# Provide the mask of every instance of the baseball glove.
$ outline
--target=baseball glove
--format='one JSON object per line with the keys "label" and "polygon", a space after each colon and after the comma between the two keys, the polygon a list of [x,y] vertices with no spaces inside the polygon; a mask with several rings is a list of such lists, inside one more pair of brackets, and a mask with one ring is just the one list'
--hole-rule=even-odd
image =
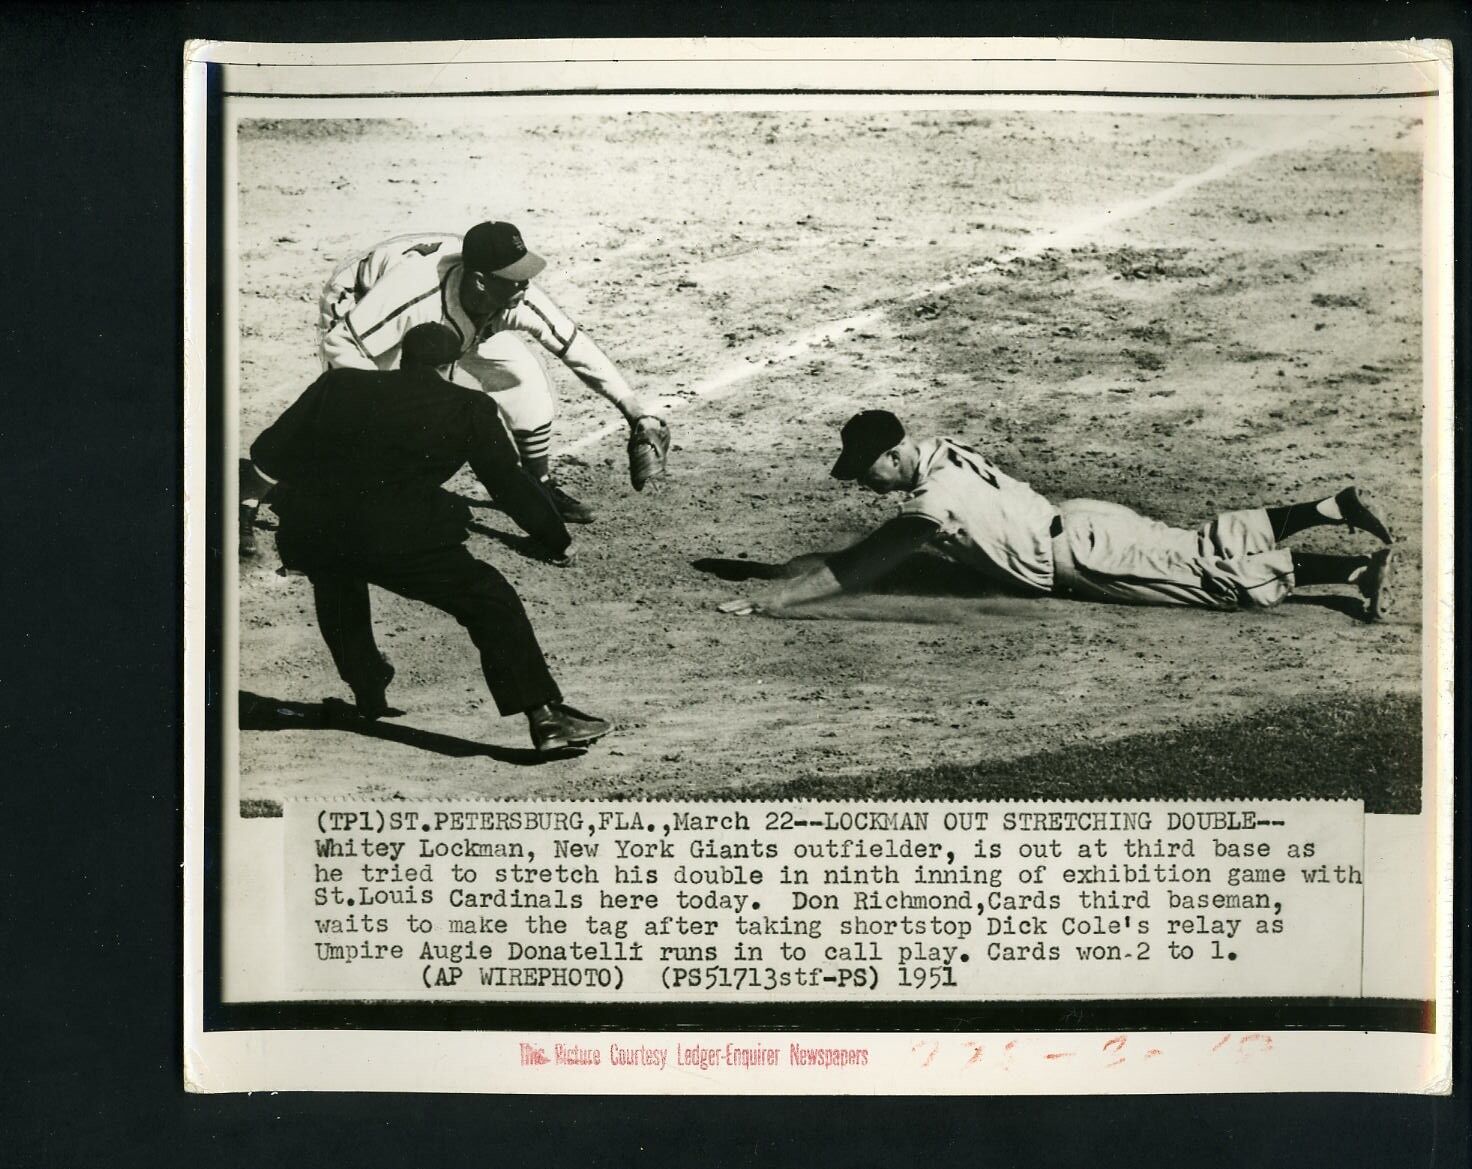
{"label": "baseball glove", "polygon": [[666,470],[666,461],[671,439],[668,424],[663,420],[651,415],[644,415],[635,420],[628,443],[629,466],[631,483],[636,491],[642,491],[651,480],[663,476]]}

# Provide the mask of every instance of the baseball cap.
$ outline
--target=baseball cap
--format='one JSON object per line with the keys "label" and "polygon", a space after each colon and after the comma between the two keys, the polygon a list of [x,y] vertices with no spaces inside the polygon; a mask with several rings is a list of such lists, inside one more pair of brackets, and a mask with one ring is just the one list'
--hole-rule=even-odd
{"label": "baseball cap", "polygon": [[455,362],[460,355],[460,339],[452,329],[442,324],[430,322],[420,324],[408,330],[403,339],[401,353],[401,365],[408,367],[424,367],[437,368]]}
{"label": "baseball cap", "polygon": [[546,261],[527,249],[520,232],[514,224],[496,221],[479,223],[466,232],[462,247],[463,260],[468,268],[508,280],[519,281],[531,279],[545,267]]}
{"label": "baseball cap", "polygon": [[906,435],[903,425],[897,416],[887,410],[866,410],[851,417],[841,429],[842,450],[830,473],[837,480],[853,480],[871,466],[880,455],[899,444]]}

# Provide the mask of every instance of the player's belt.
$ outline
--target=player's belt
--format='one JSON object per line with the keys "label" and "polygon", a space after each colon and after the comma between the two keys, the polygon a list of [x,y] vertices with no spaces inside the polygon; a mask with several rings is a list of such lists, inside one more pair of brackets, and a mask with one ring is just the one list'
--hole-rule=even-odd
{"label": "player's belt", "polygon": [[1067,595],[1071,590],[1071,585],[1077,577],[1077,567],[1067,540],[1064,536],[1064,525],[1061,515],[1055,514],[1050,524],[1049,533],[1051,539],[1053,562],[1053,594],[1058,595]]}

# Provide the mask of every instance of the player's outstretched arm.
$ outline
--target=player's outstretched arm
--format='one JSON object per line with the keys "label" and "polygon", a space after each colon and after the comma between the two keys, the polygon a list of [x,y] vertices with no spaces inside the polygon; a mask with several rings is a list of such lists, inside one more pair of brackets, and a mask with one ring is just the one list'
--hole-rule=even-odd
{"label": "player's outstretched arm", "polygon": [[609,401],[618,409],[632,428],[650,412],[619,369],[587,333],[579,330],[564,351],[559,354],[564,364],[584,385]]}
{"label": "player's outstretched arm", "polygon": [[717,605],[719,611],[732,615],[749,615],[753,613],[779,612],[790,607],[836,595],[843,591],[843,586],[826,564],[820,564],[803,574],[774,587],[763,590],[748,597],[734,598]]}
{"label": "player's outstretched arm", "polygon": [[631,483],[639,491],[664,475],[670,443],[669,424],[651,413],[611,358],[541,289],[532,285],[506,314],[510,326],[535,338],[581,382],[615,406],[629,425],[628,451]]}
{"label": "player's outstretched arm", "polygon": [[538,286],[532,285],[506,313],[508,326],[533,337],[585,385],[614,404],[632,427],[638,419],[649,412],[639,400],[620,370],[595,342]]}
{"label": "player's outstretched arm", "polygon": [[852,547],[836,553],[799,557],[787,563],[800,571],[781,584],[744,598],[736,598],[718,605],[720,611],[734,615],[779,611],[797,605],[826,598],[842,592],[857,592],[866,588],[930,543],[939,531],[939,525],[924,517],[901,515],[887,522]]}

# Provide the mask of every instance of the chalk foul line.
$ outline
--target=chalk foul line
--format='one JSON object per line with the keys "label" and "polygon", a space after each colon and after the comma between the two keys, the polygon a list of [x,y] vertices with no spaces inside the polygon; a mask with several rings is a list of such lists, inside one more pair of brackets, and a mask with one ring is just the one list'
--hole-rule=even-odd
{"label": "chalk foul line", "polygon": [[[726,390],[778,365],[801,357],[851,331],[874,324],[895,307],[954,291],[1015,260],[1034,257],[1046,251],[1073,246],[1108,228],[1145,214],[1266,157],[1302,146],[1327,131],[1321,126],[1226,155],[1202,171],[1184,177],[1152,194],[1124,201],[1004,249],[995,256],[974,263],[955,276],[913,289],[904,295],[851,316],[823,323],[794,335],[773,349],[749,355],[689,387],[681,396],[656,399],[655,408],[670,414],[681,406]],[[557,454],[576,454],[627,428],[623,420],[606,424],[558,449]]]}

